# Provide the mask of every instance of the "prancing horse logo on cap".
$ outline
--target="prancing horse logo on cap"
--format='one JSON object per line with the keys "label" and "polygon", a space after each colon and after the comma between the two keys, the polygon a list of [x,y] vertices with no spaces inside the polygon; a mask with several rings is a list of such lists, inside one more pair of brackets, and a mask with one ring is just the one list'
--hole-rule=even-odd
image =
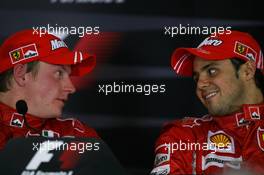
{"label": "prancing horse logo on cap", "polygon": [[249,60],[251,60],[255,61],[257,55],[256,51],[247,45],[237,41],[235,42],[234,53],[235,53],[239,55],[244,57],[245,58]]}
{"label": "prancing horse logo on cap", "polygon": [[9,52],[9,54],[12,64],[16,64],[18,62],[31,58],[38,56],[38,53],[35,42],[34,44],[30,44],[25,46],[20,47]]}
{"label": "prancing horse logo on cap", "polygon": [[243,44],[238,43],[237,45],[236,43],[236,49],[238,53],[243,54],[246,50],[245,46],[241,45]]}
{"label": "prancing horse logo on cap", "polygon": [[19,51],[15,51],[11,53],[12,57],[17,61],[19,60],[20,56],[21,55]]}

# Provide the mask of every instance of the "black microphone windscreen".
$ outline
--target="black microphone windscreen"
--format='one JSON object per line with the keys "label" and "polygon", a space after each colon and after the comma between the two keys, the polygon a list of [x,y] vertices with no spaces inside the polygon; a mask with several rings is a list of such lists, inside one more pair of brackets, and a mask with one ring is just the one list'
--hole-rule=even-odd
{"label": "black microphone windscreen", "polygon": [[23,100],[20,100],[16,102],[16,109],[19,114],[24,115],[27,113],[28,109],[27,103]]}

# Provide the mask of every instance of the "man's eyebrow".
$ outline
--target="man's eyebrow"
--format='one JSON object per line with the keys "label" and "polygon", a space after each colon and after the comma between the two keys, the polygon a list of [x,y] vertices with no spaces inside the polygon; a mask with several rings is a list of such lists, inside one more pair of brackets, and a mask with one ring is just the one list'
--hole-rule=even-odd
{"label": "man's eyebrow", "polygon": [[64,65],[60,65],[62,69],[66,72],[70,74],[71,73],[71,69],[69,69]]}
{"label": "man's eyebrow", "polygon": [[210,63],[206,65],[201,68],[201,71],[203,71],[209,68],[209,67],[218,65],[218,64],[214,62],[215,63]]}
{"label": "man's eyebrow", "polygon": [[[214,62],[215,63],[210,63],[202,67],[200,70],[203,71],[207,69],[212,66],[218,65],[218,64]],[[199,72],[194,71],[193,72],[193,76],[194,76],[200,73],[197,73]]]}
{"label": "man's eyebrow", "polygon": [[202,72],[203,71],[207,69],[212,66],[219,65],[216,63],[210,63],[206,65],[201,68]]}

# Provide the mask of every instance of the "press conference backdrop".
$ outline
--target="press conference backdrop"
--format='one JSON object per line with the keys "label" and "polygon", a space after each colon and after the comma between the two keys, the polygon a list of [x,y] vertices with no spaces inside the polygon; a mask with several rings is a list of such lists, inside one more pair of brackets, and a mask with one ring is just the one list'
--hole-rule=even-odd
{"label": "press conference backdrop", "polygon": [[[54,30],[59,27],[67,27],[80,32],[76,34],[60,34],[70,48],[87,51],[97,55],[97,65],[94,71],[82,79],[73,79],[79,91],[70,97],[64,111],[64,117],[76,117],[95,128],[127,171],[134,175],[149,174],[154,160],[154,143],[159,134],[161,127],[167,122],[186,116],[201,116],[207,112],[196,98],[192,79],[177,77],[173,72],[170,66],[170,56],[175,48],[184,46],[189,47],[197,46],[207,34],[173,34],[172,27],[201,27],[213,29],[217,27],[228,28],[249,32],[258,40],[263,48],[263,43],[264,15],[262,15],[261,2],[256,0],[248,1],[229,1],[225,0],[214,2],[210,1],[180,0],[155,1],[145,0],[44,0],[37,1],[32,0],[2,0],[0,4],[1,31],[0,36],[1,41],[14,32],[27,28],[35,28],[45,27]],[[145,92],[133,93],[122,92],[118,93],[106,93],[106,86],[120,88],[124,85],[128,85],[145,88]],[[150,93],[149,88],[155,86],[158,92]],[[88,27],[88,34],[83,36],[83,30]]]}

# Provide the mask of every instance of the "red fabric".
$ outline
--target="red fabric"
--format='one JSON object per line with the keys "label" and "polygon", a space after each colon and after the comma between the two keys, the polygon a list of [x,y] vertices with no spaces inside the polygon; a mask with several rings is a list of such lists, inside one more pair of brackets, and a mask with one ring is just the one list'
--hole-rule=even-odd
{"label": "red fabric", "polygon": [[[4,148],[5,144],[11,139],[20,137],[41,136],[47,137],[80,137],[99,138],[99,137],[95,130],[87,126],[83,123],[75,119],[70,118],[64,119],[53,118],[47,119],[43,119],[30,115],[26,115],[27,123],[32,127],[38,130],[38,132],[28,128],[23,121],[23,119],[17,112],[17,111],[1,103],[0,104],[0,149]],[[17,118],[22,124],[17,126],[13,123]],[[47,136],[47,133],[51,135]]]}
{"label": "red fabric", "polygon": [[257,42],[252,36],[247,33],[236,31],[229,31],[231,32],[219,33],[217,35],[213,34],[207,38],[196,48],[178,48],[173,52],[171,60],[171,65],[174,70],[178,75],[187,76],[192,76],[193,60],[194,57],[197,56],[203,59],[208,60],[220,60],[234,58],[238,58],[242,60],[247,61],[251,60],[255,62],[257,68],[261,70],[264,74],[263,55],[260,47]]}
{"label": "red fabric", "polygon": [[80,76],[84,75],[88,73],[95,67],[96,61],[95,56],[87,53],[83,53],[78,51],[73,52],[69,50],[66,44],[59,38],[51,34],[46,33],[40,36],[39,31],[35,31],[30,29],[18,32],[14,34],[4,41],[5,42],[1,45],[0,54],[0,73],[13,67],[18,63],[22,63],[22,64],[34,61],[41,61],[53,64],[68,65],[72,65],[72,76]]}
{"label": "red fabric", "polygon": [[[155,152],[156,156],[154,166],[152,173],[156,175],[177,174],[219,174],[229,172],[235,170],[254,172],[264,174],[264,104],[258,105],[244,105],[242,111],[228,116],[210,116],[208,115],[201,118],[185,118],[168,124],[164,127],[160,136],[157,140],[155,147],[156,148]],[[217,141],[221,141],[223,143],[229,143],[229,146],[222,147],[222,149],[215,147],[210,150],[204,145],[208,145],[211,143],[217,143]],[[186,144],[186,150],[183,145],[181,150],[179,146],[181,142]],[[199,143],[201,149],[198,148],[200,147],[190,146],[192,144]],[[179,143],[177,148],[175,143]]]}

